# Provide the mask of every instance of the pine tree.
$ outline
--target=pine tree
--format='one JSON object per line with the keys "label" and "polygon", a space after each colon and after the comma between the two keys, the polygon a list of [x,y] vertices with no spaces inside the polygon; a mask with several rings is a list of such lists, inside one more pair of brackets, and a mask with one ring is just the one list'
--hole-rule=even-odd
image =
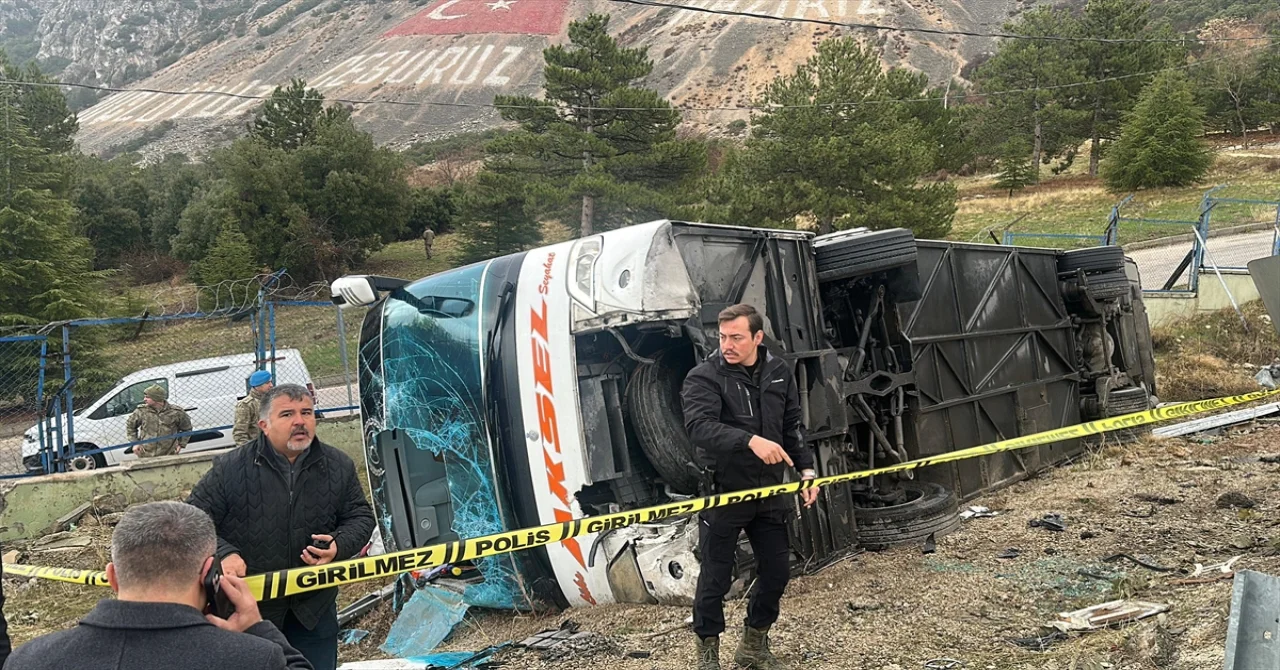
{"label": "pine tree", "polygon": [[350,114],[346,107],[336,106],[325,107],[323,96],[315,90],[307,88],[305,81],[295,78],[288,87],[278,86],[259,110],[250,124],[250,134],[269,146],[285,150],[295,150],[313,141],[324,126],[331,123],[349,120]]}
{"label": "pine tree", "polygon": [[69,201],[51,189],[68,181],[63,169],[67,163],[58,156],[49,154],[25,124],[19,112],[0,95],[0,325],[37,324],[89,316],[100,308],[100,275],[92,270],[92,250],[87,240],[73,232],[72,223],[75,212]]}
{"label": "pine tree", "polygon": [[[978,68],[974,76],[978,97],[987,91],[1013,91],[987,97],[977,121],[979,135],[991,139],[987,146],[1004,147],[1000,138],[1018,138],[1028,145],[1033,181],[1038,181],[1040,166],[1052,158],[1074,151],[1082,138],[1080,125],[1083,115],[1069,108],[1071,89],[1053,87],[1080,82],[1083,64],[1079,53],[1070,42],[1021,39],[1003,41],[994,56]],[[1077,21],[1066,9],[1042,7],[1028,12],[1004,27],[1006,32],[1027,36],[1061,34]]]}
{"label": "pine tree", "polygon": [[609,16],[593,14],[568,26],[569,46],[554,45],[544,51],[544,99],[527,96],[496,96],[503,118],[520,124],[521,129],[490,144],[488,165],[491,170],[519,178],[539,210],[555,218],[580,221],[580,235],[587,236],[600,227],[615,227],[654,217],[672,205],[664,193],[703,168],[706,156],[702,145],[677,139],[675,130],[680,118],[678,111],[654,91],[635,85],[651,73],[653,64],[644,48],[622,48],[608,32]]}
{"label": "pine tree", "polygon": [[[824,41],[815,54],[792,75],[780,76],[769,85],[759,104],[778,107],[752,119],[752,132],[743,152],[733,157],[716,181],[708,208],[709,218],[728,223],[792,227],[798,219],[815,219],[821,232],[860,226],[910,228],[920,237],[943,237],[950,228],[955,210],[955,188],[939,181],[921,182],[938,168],[938,141],[906,104],[874,104],[880,100],[895,100],[926,95],[926,78],[897,68],[883,71],[878,53],[848,37]],[[852,100],[870,103],[849,105]]]}
{"label": "pine tree", "polygon": [[[1117,138],[1125,114],[1132,109],[1141,90],[1151,80],[1149,76],[1133,76],[1140,73],[1155,71],[1185,61],[1185,50],[1176,43],[1155,41],[1141,42],[1117,42],[1086,41],[1072,44],[1082,61],[1081,76],[1086,85],[1073,88],[1072,105],[1085,115],[1084,126],[1090,147],[1089,175],[1097,175],[1102,153],[1102,142]],[[1078,23],[1068,28],[1085,37],[1118,40],[1149,38],[1169,39],[1174,37],[1172,31],[1154,26],[1148,0],[1088,0]]]}
{"label": "pine tree", "polygon": [[257,274],[254,252],[247,239],[234,221],[225,221],[222,226],[207,257],[192,266],[192,276],[202,284],[201,302],[204,309],[214,309],[231,306],[244,306],[251,297],[250,293],[257,288],[246,281]]}
{"label": "pine tree", "polygon": [[1003,147],[996,165],[999,169],[996,183],[997,187],[1008,192],[1010,198],[1014,191],[1023,189],[1037,180],[1036,171],[1030,160],[1030,148],[1024,140],[1020,138],[1010,139]]}
{"label": "pine tree", "polygon": [[1134,110],[1127,118],[1120,138],[1109,150],[1107,160],[1103,163],[1102,175],[1109,188],[1118,191],[1149,187],[1182,186],[1196,182],[1206,174],[1212,163],[1212,155],[1201,139],[1203,133],[1204,111],[1197,103],[1191,86],[1182,72],[1172,71],[1161,74],[1144,89]]}
{"label": "pine tree", "polygon": [[462,239],[460,261],[466,264],[518,252],[536,245],[541,239],[540,222],[530,213],[527,201],[510,179],[491,173],[482,172],[462,197],[461,212],[459,216],[458,233]]}

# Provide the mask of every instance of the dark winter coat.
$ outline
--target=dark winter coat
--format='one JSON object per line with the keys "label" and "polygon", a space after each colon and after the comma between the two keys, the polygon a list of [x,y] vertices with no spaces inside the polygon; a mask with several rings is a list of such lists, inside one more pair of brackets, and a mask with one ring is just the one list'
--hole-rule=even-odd
{"label": "dark winter coat", "polygon": [[[813,453],[804,443],[798,389],[789,365],[761,346],[758,353],[762,360],[753,378],[743,366],[727,364],[719,352],[690,371],[683,384],[682,405],[686,429],[697,451],[700,465],[713,469],[716,493],[782,484],[787,466],[785,462],[769,465],[760,460],[748,446],[752,437],[757,435],[780,444],[793,461],[796,471],[815,467]],[[770,506],[779,507],[789,504],[784,497],[776,497]]]}
{"label": "dark winter coat", "polygon": [[[218,560],[237,552],[245,562],[250,575],[304,566],[301,555],[305,547],[312,543],[311,534],[332,534],[337,544],[336,562],[356,556],[368,542],[375,525],[372,510],[360,486],[353,461],[346,454],[316,439],[300,458],[296,482],[290,490],[289,474],[278,463],[264,434],[255,439],[215,459],[212,467],[194,488],[187,502],[206,511],[215,522],[218,538]],[[307,629],[314,628],[320,617],[336,601],[337,587],[259,603],[262,616],[283,629],[286,613],[291,610]]]}
{"label": "dark winter coat", "polygon": [[160,668],[181,668],[185,670],[222,670],[226,668],[264,670],[311,670],[311,664],[289,644],[282,633],[271,622],[263,621],[240,633],[220,629],[209,623],[201,613],[190,606],[170,603],[149,603],[104,599],[73,628],[38,637],[19,647],[9,658],[4,670],[152,670]]}

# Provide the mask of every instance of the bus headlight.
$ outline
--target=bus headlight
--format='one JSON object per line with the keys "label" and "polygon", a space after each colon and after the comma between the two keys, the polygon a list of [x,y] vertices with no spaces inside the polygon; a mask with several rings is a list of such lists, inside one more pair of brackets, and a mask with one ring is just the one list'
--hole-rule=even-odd
{"label": "bus headlight", "polygon": [[571,276],[568,286],[570,295],[578,302],[593,312],[595,311],[595,266],[602,250],[602,242],[600,236],[596,236],[578,241],[571,250],[569,260],[569,269]]}

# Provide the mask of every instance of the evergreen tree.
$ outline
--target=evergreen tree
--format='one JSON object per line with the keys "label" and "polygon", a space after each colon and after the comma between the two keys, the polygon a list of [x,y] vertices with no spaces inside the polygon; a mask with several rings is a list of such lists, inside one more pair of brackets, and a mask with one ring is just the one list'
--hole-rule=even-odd
{"label": "evergreen tree", "polygon": [[[1097,175],[1102,152],[1102,141],[1116,139],[1125,114],[1133,108],[1139,93],[1150,80],[1150,76],[1131,76],[1139,73],[1155,71],[1185,61],[1185,51],[1179,44],[1156,42],[1104,42],[1092,41],[1075,43],[1072,48],[1078,51],[1082,61],[1081,76],[1086,85],[1074,88],[1073,97],[1075,107],[1086,115],[1084,136],[1088,139],[1090,147],[1089,175]],[[1079,34],[1084,37],[1114,39],[1161,39],[1175,37],[1170,29],[1153,25],[1150,13],[1150,3],[1146,0],[1088,0],[1078,23]]]}
{"label": "evergreen tree", "polygon": [[[412,195],[406,180],[406,164],[402,156],[389,149],[376,146],[370,134],[358,130],[344,109],[334,113],[309,99],[319,95],[297,83],[284,94],[290,110],[304,109],[311,117],[288,115],[290,124],[272,122],[270,132],[252,134],[212,154],[212,177],[182,213],[171,247],[179,259],[198,262],[212,246],[224,220],[235,220],[253,249],[258,263],[276,267],[287,267],[295,278],[309,280],[333,277],[365,259],[368,254],[400,236],[412,211]],[[289,126],[296,130],[276,132]]]}
{"label": "evergreen tree", "polygon": [[536,245],[541,239],[540,223],[530,212],[528,202],[509,178],[486,172],[479,175],[475,183],[468,186],[462,200],[458,226],[458,232],[462,240],[460,262],[470,263],[518,252]]}
{"label": "evergreen tree", "polygon": [[50,187],[67,182],[68,177],[59,170],[67,164],[48,154],[38,138],[28,129],[18,111],[0,95],[0,325],[37,324],[89,316],[100,307],[99,285],[101,276],[93,271],[91,249],[86,239],[75,234],[71,228],[75,210],[66,199],[57,195]]}
{"label": "evergreen tree", "polygon": [[1206,174],[1212,163],[1212,156],[1202,141],[1204,112],[1196,101],[1191,85],[1181,72],[1173,71],[1161,74],[1144,89],[1134,110],[1127,118],[1121,136],[1111,149],[1101,174],[1110,189],[1120,191],[1148,187],[1183,186],[1196,182]]}
{"label": "evergreen tree", "polygon": [[996,186],[1003,190],[1007,190],[1010,198],[1015,190],[1020,190],[1037,181],[1036,171],[1029,158],[1030,154],[1028,145],[1022,138],[1008,140],[1002,148],[997,164],[999,171],[997,177]]}
{"label": "evergreen tree", "polygon": [[269,98],[256,113],[249,127],[251,136],[257,138],[270,147],[286,150],[294,150],[306,145],[315,139],[321,128],[331,123],[341,123],[350,119],[350,113],[345,107],[337,106],[325,107],[323,95],[313,89],[308,89],[304,80],[294,79],[288,87],[277,86]]}
{"label": "evergreen tree", "polygon": [[580,221],[580,235],[589,235],[603,224],[611,228],[653,217],[672,205],[664,193],[703,168],[706,154],[700,144],[678,140],[675,130],[680,119],[678,111],[656,92],[635,85],[651,73],[653,65],[645,49],[622,48],[608,32],[609,16],[594,14],[568,25],[569,46],[556,45],[544,50],[544,99],[527,96],[496,96],[503,119],[519,123],[521,130],[498,139],[489,145],[489,170],[518,177],[539,210],[555,218]]}
{"label": "evergreen tree", "polygon": [[707,215],[722,222],[787,227],[804,218],[816,220],[820,232],[859,226],[878,228],[903,227],[912,229],[920,237],[942,237],[949,231],[955,208],[955,187],[937,180],[922,184],[922,178],[936,171],[938,143],[914,113],[912,104],[875,104],[879,101],[925,95],[925,78],[897,69],[883,70],[878,54],[849,37],[825,41],[817,47],[817,53],[791,75],[780,76],[768,86],[759,104],[778,107],[753,118],[752,132],[741,153],[732,157],[714,185]]}
{"label": "evergreen tree", "polygon": [[257,288],[248,282],[240,281],[252,278],[258,273],[254,252],[247,239],[234,221],[228,221],[223,224],[207,257],[192,266],[192,276],[203,286],[201,300],[206,310],[230,305],[241,306],[247,304],[251,292]]}
{"label": "evergreen tree", "polygon": [[[1001,138],[1019,138],[1028,146],[1028,157],[1034,181],[1038,181],[1040,165],[1055,157],[1071,153],[1082,139],[1079,126],[1082,115],[1069,108],[1071,90],[1056,87],[1081,81],[1083,64],[1075,46],[1070,42],[1012,39],[1002,42],[996,54],[976,70],[977,95],[990,91],[1013,91],[987,97],[978,118],[978,134],[988,141],[988,146],[1007,148]],[[1023,14],[1018,20],[1005,26],[1006,32],[1022,35],[1057,35],[1070,28],[1076,20],[1067,10],[1042,7]]]}
{"label": "evergreen tree", "polygon": [[[69,108],[61,91],[55,87],[37,86],[0,85],[0,96],[6,99],[23,118],[25,127],[37,145],[49,154],[65,154],[74,148],[74,137],[78,130],[78,121]],[[0,50],[0,71],[8,81],[46,83],[50,81],[33,62],[21,67],[9,62],[3,50]]]}

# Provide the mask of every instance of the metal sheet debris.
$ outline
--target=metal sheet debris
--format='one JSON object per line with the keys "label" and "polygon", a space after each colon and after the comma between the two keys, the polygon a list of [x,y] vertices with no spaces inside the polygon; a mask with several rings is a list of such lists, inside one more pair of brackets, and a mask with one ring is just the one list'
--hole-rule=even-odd
{"label": "metal sheet debris", "polygon": [[982,506],[970,506],[959,514],[960,518],[967,520],[973,518],[988,518],[997,516],[999,512],[993,511],[986,507]]}
{"label": "metal sheet debris", "polygon": [[1280,578],[1249,570],[1242,570],[1235,574],[1225,649],[1224,670],[1249,670],[1280,667],[1280,606]]}
{"label": "metal sheet debris", "polygon": [[1168,610],[1168,605],[1132,600],[1114,600],[1078,610],[1060,613],[1059,619],[1049,623],[1049,626],[1064,632],[1097,630],[1108,626],[1135,621],[1159,614]]}

